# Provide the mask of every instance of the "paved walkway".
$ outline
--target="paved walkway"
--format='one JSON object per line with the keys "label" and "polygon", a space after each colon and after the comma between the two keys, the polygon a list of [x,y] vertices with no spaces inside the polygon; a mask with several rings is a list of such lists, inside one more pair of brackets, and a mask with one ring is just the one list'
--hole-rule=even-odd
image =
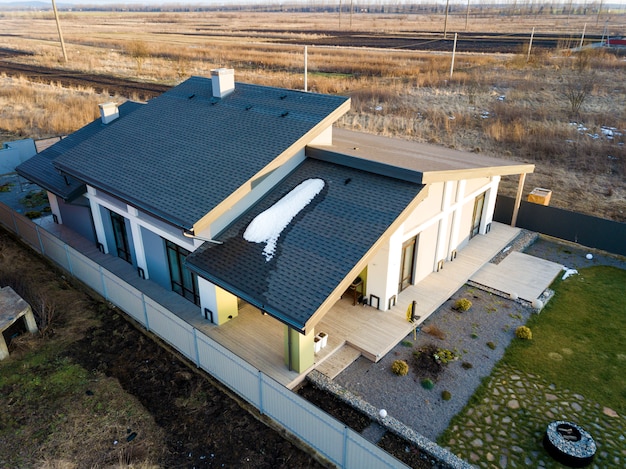
{"label": "paved walkway", "polygon": [[[482,401],[473,405],[451,429],[457,435],[443,445],[460,457],[476,466],[488,468],[547,468],[562,467],[549,457],[546,452],[538,450],[538,444],[531,448],[522,447],[519,442],[540,442],[543,436],[546,419],[560,420],[564,419],[579,424],[592,435],[598,448],[592,467],[599,468],[626,468],[626,418],[618,415],[613,411],[565,389],[557,389],[534,375],[521,373],[509,366],[498,366],[490,376],[488,385],[489,393]],[[590,427],[580,422],[594,422]],[[520,415],[519,422],[515,415]]]}
{"label": "paved walkway", "polygon": [[483,285],[511,296],[525,300],[531,303],[540,297],[546,288],[550,285],[563,269],[563,265],[519,252],[512,252],[498,264],[489,263],[483,266],[470,280],[478,284]]}

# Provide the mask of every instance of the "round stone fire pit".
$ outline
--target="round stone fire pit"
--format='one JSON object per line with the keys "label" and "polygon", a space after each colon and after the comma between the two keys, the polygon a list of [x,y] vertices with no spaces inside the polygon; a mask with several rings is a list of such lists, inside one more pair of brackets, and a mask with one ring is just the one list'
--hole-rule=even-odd
{"label": "round stone fire pit", "polygon": [[545,433],[543,441],[543,446],[552,457],[558,462],[567,466],[576,468],[585,467],[591,463],[595,455],[597,447],[591,435],[581,427],[575,423],[564,421],[553,421],[548,426]]}

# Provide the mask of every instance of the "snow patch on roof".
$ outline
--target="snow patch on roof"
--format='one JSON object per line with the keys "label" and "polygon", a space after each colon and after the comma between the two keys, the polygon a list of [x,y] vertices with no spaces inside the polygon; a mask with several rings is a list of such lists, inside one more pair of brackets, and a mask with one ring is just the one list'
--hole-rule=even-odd
{"label": "snow patch on roof", "polygon": [[326,183],[321,179],[307,179],[297,186],[272,206],[255,217],[250,223],[245,231],[243,236],[246,241],[258,243],[266,243],[263,253],[267,262],[272,259],[275,253],[276,245],[282,231],[288,226],[292,219],[314,199],[321,191]]}

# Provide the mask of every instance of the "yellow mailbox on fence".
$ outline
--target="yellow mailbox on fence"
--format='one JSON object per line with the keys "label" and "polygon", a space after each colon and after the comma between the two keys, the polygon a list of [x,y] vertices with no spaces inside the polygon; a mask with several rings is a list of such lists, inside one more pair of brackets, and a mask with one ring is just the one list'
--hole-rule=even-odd
{"label": "yellow mailbox on fence", "polygon": [[548,206],[550,202],[552,191],[547,189],[541,188],[534,188],[528,196],[528,202],[530,202],[546,206]]}

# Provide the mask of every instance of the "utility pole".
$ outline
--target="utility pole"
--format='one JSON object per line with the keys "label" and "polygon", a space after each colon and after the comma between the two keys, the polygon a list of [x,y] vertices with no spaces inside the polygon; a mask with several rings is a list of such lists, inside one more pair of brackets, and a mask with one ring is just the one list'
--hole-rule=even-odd
{"label": "utility pole", "polygon": [[55,0],[52,0],[53,11],[55,16],[56,23],[59,37],[62,49],[64,60],[67,63],[68,59],[66,50],[64,42],[61,28],[59,20],[58,12],[56,6]]}
{"label": "utility pole", "polygon": [[447,35],[447,26],[449,7],[449,0],[446,0],[445,18],[444,23],[444,39],[446,39]]}

